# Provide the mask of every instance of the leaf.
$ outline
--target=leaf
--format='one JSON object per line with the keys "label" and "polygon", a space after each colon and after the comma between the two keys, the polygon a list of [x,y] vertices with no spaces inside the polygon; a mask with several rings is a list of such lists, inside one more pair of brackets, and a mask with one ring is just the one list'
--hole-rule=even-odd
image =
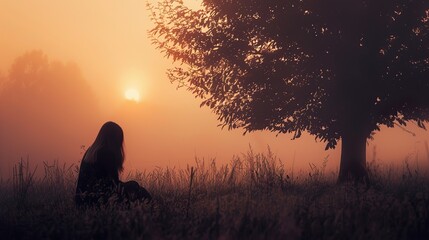
{"label": "leaf", "polygon": [[296,130],[294,134],[293,139],[296,139],[300,137],[301,135],[301,130],[299,129],[297,130]]}
{"label": "leaf", "polygon": [[417,123],[418,127],[422,128],[422,129],[426,130],[426,128],[424,122],[420,120],[417,120]]}

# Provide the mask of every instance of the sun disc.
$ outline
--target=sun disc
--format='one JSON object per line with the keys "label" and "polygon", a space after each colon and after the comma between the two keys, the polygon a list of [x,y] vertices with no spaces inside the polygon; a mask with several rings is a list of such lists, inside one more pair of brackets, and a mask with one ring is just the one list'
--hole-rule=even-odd
{"label": "sun disc", "polygon": [[140,94],[138,90],[134,89],[129,89],[125,91],[125,98],[128,100],[138,102],[140,101]]}

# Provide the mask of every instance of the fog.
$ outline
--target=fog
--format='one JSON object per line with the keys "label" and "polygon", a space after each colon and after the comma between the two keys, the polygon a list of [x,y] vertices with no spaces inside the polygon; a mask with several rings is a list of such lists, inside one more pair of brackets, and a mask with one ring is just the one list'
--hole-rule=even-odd
{"label": "fog", "polygon": [[[310,162],[318,166],[328,157],[328,170],[336,171],[338,165],[340,145],[336,150],[324,151],[325,144],[315,142],[314,137],[304,134],[299,140],[291,141],[292,135],[279,135],[275,133],[259,132],[244,135],[242,130],[229,131],[219,128],[216,116],[208,109],[199,107],[200,101],[184,89],[177,89],[175,85],[170,83],[164,71],[173,64],[154,48],[147,37],[147,30],[151,27],[144,1],[50,1],[46,0],[22,2],[5,0],[0,3],[0,45],[2,52],[0,59],[0,173],[3,179],[9,177],[13,166],[22,158],[28,158],[32,166],[42,166],[43,162],[51,163],[55,160],[69,164],[78,164],[86,147],[90,146],[102,124],[112,119],[124,128],[126,154],[125,171],[140,170],[150,170],[156,167],[184,167],[188,164],[195,164],[195,158],[210,160],[215,159],[219,164],[228,163],[234,155],[240,155],[247,152],[250,145],[255,152],[266,152],[268,146],[285,164],[288,169],[308,171]],[[375,135],[375,140],[368,142],[368,160],[377,159],[380,163],[401,165],[407,157],[411,163],[426,167],[429,162],[425,145],[429,135],[412,124],[406,129],[385,129]],[[140,102],[125,99],[124,94],[128,88],[136,89],[140,94]]]}

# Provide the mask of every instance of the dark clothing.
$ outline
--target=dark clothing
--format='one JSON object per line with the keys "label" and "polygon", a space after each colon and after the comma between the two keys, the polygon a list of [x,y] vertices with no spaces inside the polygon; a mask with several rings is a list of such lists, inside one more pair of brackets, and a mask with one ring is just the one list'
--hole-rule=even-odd
{"label": "dark clothing", "polygon": [[115,161],[113,153],[103,148],[97,150],[95,163],[84,161],[85,157],[82,160],[80,168],[75,197],[75,202],[77,206],[86,206],[103,205],[111,203],[120,203],[125,202],[151,200],[151,197],[149,193],[135,181],[125,182],[121,182],[119,179],[117,167],[114,165]]}
{"label": "dark clothing", "polygon": [[139,201],[144,201],[146,200],[150,202],[152,198],[148,191],[143,187],[142,187],[135,181],[128,181],[126,182],[120,182],[120,184],[122,191],[122,196],[125,200],[126,201],[132,202]]}

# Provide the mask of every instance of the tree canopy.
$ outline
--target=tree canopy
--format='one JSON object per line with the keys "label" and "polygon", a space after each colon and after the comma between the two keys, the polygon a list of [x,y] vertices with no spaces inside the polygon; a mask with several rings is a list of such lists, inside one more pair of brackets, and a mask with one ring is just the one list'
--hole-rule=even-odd
{"label": "tree canopy", "polygon": [[304,130],[327,143],[327,148],[334,148],[339,140],[349,135],[361,135],[365,140],[382,125],[392,127],[396,124],[406,125],[407,121],[414,120],[424,129],[424,121],[428,119],[429,99],[429,0],[381,0],[377,1],[363,0],[352,1],[330,0],[321,1],[307,0],[248,0],[244,1],[218,0],[204,0],[200,10],[189,9],[179,0],[164,0],[157,4],[149,5],[155,27],[149,32],[154,44],[169,57],[182,64],[169,70],[168,75],[171,80],[189,89],[194,95],[203,99],[201,105],[211,107],[223,125],[232,128],[243,128],[247,131],[266,130],[282,133],[293,133],[297,139]]}

